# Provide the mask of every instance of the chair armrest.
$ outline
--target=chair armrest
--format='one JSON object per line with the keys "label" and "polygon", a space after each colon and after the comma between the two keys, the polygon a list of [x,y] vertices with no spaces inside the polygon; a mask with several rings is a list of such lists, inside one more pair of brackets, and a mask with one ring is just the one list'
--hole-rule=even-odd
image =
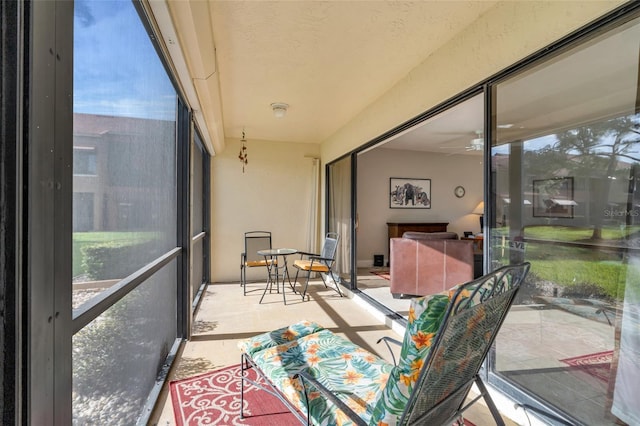
{"label": "chair armrest", "polygon": [[402,346],[402,342],[396,339],[386,336],[385,336],[381,338],[375,343],[379,344],[383,340],[389,350],[390,353],[395,367],[397,364],[395,356],[393,352],[389,343],[392,343],[398,346]]}
{"label": "chair armrest", "polygon": [[335,259],[331,258],[328,258],[322,257],[318,255],[311,255],[313,256],[309,256],[309,259],[313,261],[332,261]]}
{"label": "chair armrest", "polygon": [[[367,426],[367,423],[362,420],[353,410],[337,397],[328,389],[306,371],[302,370],[297,374],[292,377],[295,379],[297,378],[301,380],[306,395],[306,390],[305,383],[309,383],[314,387],[327,399],[336,405],[355,425],[362,426]],[[309,423],[309,410],[308,397],[307,399],[307,409],[308,425]]]}
{"label": "chair armrest", "polygon": [[300,251],[298,251],[298,254],[300,254],[302,258],[302,256],[319,256],[319,254],[315,253]]}

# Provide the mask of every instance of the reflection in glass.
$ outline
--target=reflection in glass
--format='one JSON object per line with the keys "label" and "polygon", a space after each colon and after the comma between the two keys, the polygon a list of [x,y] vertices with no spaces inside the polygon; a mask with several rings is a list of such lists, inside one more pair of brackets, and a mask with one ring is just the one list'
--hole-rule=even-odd
{"label": "reflection in glass", "polygon": [[174,261],[141,285],[73,336],[73,410],[74,424],[111,425],[135,424],[176,336],[176,294],[175,287],[176,265]]}
{"label": "reflection in glass", "polygon": [[[176,92],[131,1],[75,0],[74,12],[73,234],[72,238],[73,308],[98,300],[97,296],[177,245],[176,182]],[[134,424],[176,336],[176,268],[174,262],[163,268],[73,336],[73,406],[74,424]]]}
{"label": "reflection in glass", "polygon": [[[175,122],[176,94],[132,3],[121,1],[81,1],[75,2],[74,55],[74,89],[73,276],[78,288],[88,287],[98,292],[134,272],[176,245],[176,171]],[[101,281],[98,287],[89,284]]]}
{"label": "reflection in glass", "polygon": [[632,265],[640,254],[640,204],[639,200],[640,118],[636,113],[640,25],[633,21],[501,83],[494,88],[497,123],[509,123],[496,129],[491,152],[493,219],[490,225],[490,260],[493,267],[523,260],[531,262],[531,271],[497,341],[495,371],[544,402],[548,407],[588,424],[640,423],[640,411],[637,402],[637,385],[640,381],[640,323],[637,308],[640,276]]}

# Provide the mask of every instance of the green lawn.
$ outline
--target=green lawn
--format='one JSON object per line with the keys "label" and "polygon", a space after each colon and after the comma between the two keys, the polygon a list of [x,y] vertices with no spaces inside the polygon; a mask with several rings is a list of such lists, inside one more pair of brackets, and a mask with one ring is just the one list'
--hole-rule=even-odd
{"label": "green lawn", "polygon": [[[525,229],[525,238],[531,238],[570,242],[587,240],[591,237],[593,232],[592,228],[583,228],[556,226],[530,226]],[[640,231],[640,226],[630,226],[622,228],[618,227],[602,227],[602,240],[617,240]]]}
{"label": "green lawn", "polygon": [[72,269],[73,277],[86,273],[83,268],[83,255],[82,248],[88,246],[98,243],[113,242],[124,243],[122,242],[140,243],[152,240],[157,236],[157,233],[151,232],[74,232],[72,239]]}
{"label": "green lawn", "polygon": [[[630,277],[629,274],[637,275],[637,271],[627,265],[623,260],[621,252],[599,249],[596,244],[592,247],[575,247],[559,245],[553,242],[588,242],[593,232],[591,228],[580,228],[556,226],[533,226],[525,229],[525,237],[545,241],[543,242],[527,242],[525,258],[531,263],[531,275],[537,279],[552,282],[564,288],[566,293],[583,294],[583,297],[606,297],[613,300],[621,298],[624,293],[625,283],[630,279],[638,280],[638,276]],[[602,235],[603,245],[611,245],[622,238],[638,232],[640,227],[635,226],[622,228],[614,227],[602,229]]]}

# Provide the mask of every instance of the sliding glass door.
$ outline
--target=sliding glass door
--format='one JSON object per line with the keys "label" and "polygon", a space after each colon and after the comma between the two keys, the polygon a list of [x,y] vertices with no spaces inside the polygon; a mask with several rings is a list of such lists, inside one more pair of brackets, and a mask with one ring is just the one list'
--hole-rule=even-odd
{"label": "sliding glass door", "polygon": [[526,260],[532,263],[531,272],[497,340],[494,371],[542,403],[536,410],[567,417],[571,423],[600,424],[640,424],[638,397],[640,373],[640,124],[638,90],[640,19],[634,19],[618,25],[496,84],[492,89],[494,122],[491,140],[491,207],[488,248],[490,267]]}

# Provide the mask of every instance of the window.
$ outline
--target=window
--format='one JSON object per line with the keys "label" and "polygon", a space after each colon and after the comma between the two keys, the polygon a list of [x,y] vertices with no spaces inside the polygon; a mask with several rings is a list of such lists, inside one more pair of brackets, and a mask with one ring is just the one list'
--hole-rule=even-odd
{"label": "window", "polygon": [[489,259],[493,267],[512,262],[529,261],[532,265],[527,281],[505,323],[497,341],[494,371],[543,402],[551,409],[588,424],[640,423],[640,415],[633,383],[640,383],[640,337],[638,276],[640,261],[640,175],[640,145],[637,89],[640,31],[640,20],[635,19],[590,39],[536,66],[504,80],[493,87],[495,124],[491,150],[492,208],[489,237]]}
{"label": "window", "polygon": [[[167,255],[176,251],[178,226],[176,113],[178,109],[177,94],[133,3],[128,1],[76,0],[75,5],[74,48],[74,96],[73,265],[74,328],[78,329],[73,338],[73,422],[80,424],[131,424],[137,421],[166,359],[177,338],[177,292],[178,262]],[[104,303],[104,294],[121,291],[121,298],[113,304]],[[85,314],[91,308],[97,315],[92,320],[84,322],[77,312]],[[139,272],[152,263],[161,265],[148,276]],[[140,280],[134,286],[131,278]]]}
{"label": "window", "polygon": [[96,175],[97,171],[96,166],[96,155],[95,148],[91,147],[74,147],[74,164],[73,169],[74,175]]}

